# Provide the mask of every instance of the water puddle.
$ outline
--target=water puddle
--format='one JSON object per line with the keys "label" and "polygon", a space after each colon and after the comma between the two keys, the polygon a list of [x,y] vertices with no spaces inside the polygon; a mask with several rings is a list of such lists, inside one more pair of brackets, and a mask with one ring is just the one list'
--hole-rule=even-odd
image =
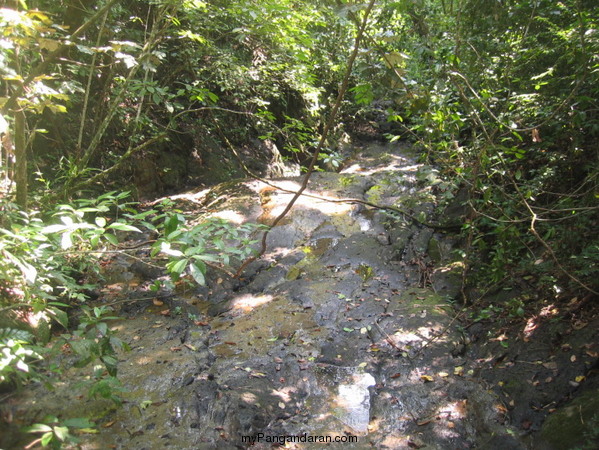
{"label": "water puddle", "polygon": [[339,367],[331,365],[317,366],[316,373],[317,386],[314,390],[314,396],[310,403],[325,405],[328,412],[323,413],[323,418],[334,417],[343,424],[351,428],[352,432],[359,434],[367,433],[370,420],[370,410],[371,400],[369,388],[376,384],[375,378],[369,373],[365,372],[359,367]]}
{"label": "water puddle", "polygon": [[337,388],[338,394],[335,399],[334,403],[338,407],[334,409],[336,417],[351,428],[358,433],[363,433],[367,432],[370,418],[370,393],[368,388],[376,384],[374,377],[367,372],[362,374],[356,374],[344,380]]}

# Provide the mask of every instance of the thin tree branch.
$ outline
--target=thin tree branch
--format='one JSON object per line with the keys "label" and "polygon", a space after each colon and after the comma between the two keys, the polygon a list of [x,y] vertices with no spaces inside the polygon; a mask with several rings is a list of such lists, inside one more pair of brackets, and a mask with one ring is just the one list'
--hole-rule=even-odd
{"label": "thin tree branch", "polygon": [[335,103],[332,109],[328,120],[321,135],[319,142],[314,151],[309,165],[300,188],[294,195],[281,214],[274,219],[269,229],[265,231],[262,237],[261,249],[258,255],[247,259],[242,264],[236,274],[238,278],[248,264],[264,254],[266,250],[266,242],[269,231],[279,223],[284,218],[307,187],[310,178],[315,168],[318,158],[330,131],[333,126],[336,116],[346,92],[354,63],[358,54],[361,41],[368,23],[368,18],[374,6],[376,0],[371,0],[366,8],[361,25],[358,29],[354,44],[353,50],[348,62],[347,68]]}

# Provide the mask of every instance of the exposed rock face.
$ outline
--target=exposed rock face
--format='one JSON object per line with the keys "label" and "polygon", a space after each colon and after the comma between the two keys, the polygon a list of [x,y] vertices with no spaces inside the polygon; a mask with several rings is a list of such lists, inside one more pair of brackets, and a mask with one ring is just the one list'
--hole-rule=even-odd
{"label": "exposed rock face", "polygon": [[269,140],[253,140],[248,144],[236,150],[237,156],[229,149],[220,145],[210,137],[205,136],[190,148],[178,150],[174,152],[166,148],[151,154],[137,156],[132,166],[133,174],[133,182],[138,198],[147,199],[193,186],[212,186],[229,181],[236,178],[242,178],[247,176],[243,169],[241,162],[255,174],[261,177],[284,177],[297,176],[300,172],[298,164],[285,160],[274,142]]}
{"label": "exposed rock face", "polygon": [[[507,420],[497,398],[478,382],[459,347],[464,345],[458,319],[448,300],[457,293],[456,262],[452,260],[452,241],[398,214],[391,215],[355,202],[333,201],[350,197],[405,208],[411,215],[427,218],[434,209],[436,199],[418,174],[424,169],[399,146],[371,144],[340,173],[315,173],[306,193],[282,222],[269,233],[265,257],[250,264],[238,281],[216,272],[209,277],[208,286],[167,299],[165,306],[155,307],[150,299],[123,303],[120,313],[130,318],[119,325],[121,338],[131,344],[132,352],[122,355],[118,373],[127,390],[125,406],[111,413],[99,401],[86,406],[99,410],[100,434],[86,439],[88,448],[98,445],[132,449],[171,447],[185,449],[208,448],[268,448],[283,436],[298,440],[295,448],[312,448],[307,439],[329,438],[344,448],[523,448],[507,427]],[[256,181],[216,190],[212,214],[244,221],[272,222],[293,195]],[[273,184],[292,191],[299,187],[301,178],[273,179]],[[178,308],[182,315],[161,316],[159,310]],[[56,398],[37,402],[45,408]]]}

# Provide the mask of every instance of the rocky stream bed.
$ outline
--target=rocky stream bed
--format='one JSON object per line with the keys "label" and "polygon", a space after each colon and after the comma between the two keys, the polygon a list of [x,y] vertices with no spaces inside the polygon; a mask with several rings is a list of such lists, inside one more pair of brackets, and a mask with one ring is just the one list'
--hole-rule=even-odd
{"label": "rocky stream bed", "polygon": [[[107,286],[97,304],[108,303],[110,288],[126,299],[111,306],[122,319],[111,324],[119,337],[130,345],[131,351],[120,355],[118,376],[126,390],[121,409],[108,401],[88,399],[65,379],[52,393],[32,388],[14,406],[14,417],[27,413],[29,419],[51,412],[63,417],[91,417],[98,425],[99,434],[82,435],[82,449],[137,449],[270,448],[286,436],[285,448],[315,448],[321,445],[308,441],[331,438],[330,448],[420,448],[443,449],[478,448],[494,449],[547,448],[527,434],[512,412],[518,399],[492,389],[509,368],[498,368],[500,343],[487,354],[470,346],[473,330],[467,329],[457,301],[461,283],[461,265],[454,252],[458,241],[406,217],[354,203],[329,201],[322,199],[356,198],[383,205],[397,205],[423,220],[431,220],[442,188],[433,168],[420,165],[407,149],[397,144],[368,144],[338,173],[315,173],[306,193],[280,225],[270,231],[265,257],[251,263],[238,280],[214,270],[207,279],[207,286],[174,293],[156,302],[148,297],[147,287],[158,274],[133,268],[130,261],[116,258],[107,270]],[[211,207],[213,215],[233,221],[269,223],[287,204],[292,195],[258,181],[241,181],[216,188],[217,200]],[[190,192],[172,199],[192,212],[208,194]],[[272,183],[293,191],[299,187],[301,178],[272,179]],[[590,328],[585,342],[596,340],[596,332]],[[490,370],[505,370],[495,378],[488,376]],[[527,427],[540,428],[541,418]],[[545,353],[538,358],[550,361]]]}

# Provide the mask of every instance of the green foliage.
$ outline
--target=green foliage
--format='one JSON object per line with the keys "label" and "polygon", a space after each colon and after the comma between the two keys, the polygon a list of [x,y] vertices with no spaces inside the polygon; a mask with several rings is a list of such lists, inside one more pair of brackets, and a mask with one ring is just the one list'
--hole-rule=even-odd
{"label": "green foliage", "polygon": [[82,432],[91,433],[95,432],[94,428],[95,424],[84,418],[76,418],[61,420],[55,416],[48,415],[40,422],[24,428],[24,432],[35,434],[41,434],[40,438],[35,440],[31,445],[38,442],[41,446],[55,449],[59,449],[66,445],[76,445],[79,441],[76,436],[71,433],[75,430]]}
{"label": "green foliage", "polygon": [[[51,350],[37,345],[49,342],[51,322],[67,330],[70,322],[67,310],[87,299],[83,291],[93,286],[80,283],[75,277],[86,272],[90,278],[99,265],[88,255],[103,251],[104,247],[119,243],[117,233],[140,232],[132,223],[143,222],[143,214],[137,216],[130,203],[126,202],[128,193],[109,192],[91,200],[80,200],[70,204],[58,204],[50,212],[32,211],[26,214],[8,202],[2,205],[4,212],[0,234],[0,283],[1,289],[0,306],[6,318],[0,324],[0,346],[3,352],[0,367],[0,382],[14,382],[24,384],[31,380],[43,380],[52,383],[46,375],[54,369],[41,364],[42,360],[49,360],[63,348],[70,348],[76,356],[74,364],[77,368],[98,362],[112,378],[116,373],[116,351],[127,347],[111,331],[105,320],[115,320],[105,308],[90,308],[84,304],[75,310],[83,315],[76,330],[55,339]],[[103,375],[98,375],[98,383],[105,383],[102,379]]]}
{"label": "green foliage", "polygon": [[118,317],[108,315],[111,311],[105,307],[97,307],[91,308],[83,304],[79,310],[84,314],[79,325],[76,330],[71,333],[63,334],[55,345],[59,347],[67,346],[71,348],[76,356],[74,367],[85,367],[92,363],[99,361],[101,362],[111,377],[116,376],[117,368],[117,362],[116,354],[117,350],[129,350],[128,345],[115,336],[106,322],[108,320],[116,320]]}
{"label": "green foliage", "polygon": [[21,384],[29,379],[37,377],[37,372],[31,361],[39,361],[43,359],[41,351],[38,347],[31,345],[33,341],[33,335],[25,330],[9,328],[0,328],[0,384],[11,381]]}
{"label": "green foliage", "polygon": [[167,270],[175,281],[185,274],[189,274],[199,285],[204,285],[207,267],[211,263],[228,266],[232,264],[233,260],[242,261],[255,251],[252,247],[257,241],[251,237],[253,233],[264,226],[253,224],[236,225],[221,219],[209,219],[195,225],[188,224],[188,219],[180,213],[174,213],[164,217],[163,234],[153,245],[152,255],[154,256],[160,253],[168,256]]}
{"label": "green foliage", "polygon": [[[45,311],[63,326],[67,326],[64,317],[55,306],[74,300],[86,300],[81,292],[82,286],[77,283],[72,275],[94,267],[85,254],[104,245],[119,243],[115,233],[121,231],[140,232],[137,228],[117,216],[125,206],[119,202],[128,195],[111,192],[92,200],[80,200],[73,205],[65,204],[57,205],[54,210],[44,215],[39,211],[25,213],[9,203],[2,205],[4,212],[3,222],[0,228],[0,285],[2,289],[2,302],[24,302],[30,304],[35,312]],[[115,214],[116,218],[105,215]]]}
{"label": "green foliage", "polygon": [[599,92],[597,14],[590,2],[509,2],[505,4],[482,0],[470,0],[459,4],[426,0],[421,2],[388,2],[380,7],[373,50],[368,57],[380,70],[370,71],[371,64],[363,68],[364,75],[354,89],[357,103],[368,104],[371,90],[376,98],[388,100],[394,105],[386,112],[392,121],[420,145],[423,155],[439,167],[441,178],[468,191],[472,215],[466,230],[473,244],[470,264],[483,284],[493,284],[505,279],[546,271],[538,280],[547,291],[557,284],[570,289],[597,290],[597,280],[596,196],[599,181],[596,148],[599,126],[596,99]]}
{"label": "green foliage", "polygon": [[[72,368],[92,367],[91,375],[81,382],[89,397],[108,399],[120,406],[123,389],[117,378],[118,354],[130,348],[114,334],[110,323],[118,319],[108,306],[87,306],[82,290],[93,287],[76,282],[76,274],[85,273],[92,278],[97,266],[96,257],[130,233],[139,233],[141,229],[159,234],[150,254],[154,257],[167,256],[165,267],[174,282],[188,274],[197,284],[204,284],[208,265],[214,265],[223,268],[245,259],[253,252],[252,247],[256,242],[251,235],[262,226],[250,224],[238,225],[219,219],[210,219],[194,223],[174,208],[173,202],[166,201],[152,209],[139,212],[128,199],[129,193],[110,192],[91,199],[79,199],[70,204],[58,204],[50,211],[32,211],[26,214],[10,204],[3,205],[5,212],[0,230],[0,247],[3,257],[0,263],[0,279],[2,286],[1,311],[15,312],[12,322],[0,322],[0,382],[22,385],[41,379],[50,388],[55,382],[54,376]],[[80,428],[74,421],[61,421],[54,417],[28,428],[29,432],[40,434],[39,443],[54,448],[77,443],[71,429]],[[52,322],[65,330],[53,339],[49,327]],[[37,325],[31,326],[23,321],[23,317],[35,318]],[[72,328],[73,317],[77,327]],[[173,313],[181,314],[180,308]]]}

